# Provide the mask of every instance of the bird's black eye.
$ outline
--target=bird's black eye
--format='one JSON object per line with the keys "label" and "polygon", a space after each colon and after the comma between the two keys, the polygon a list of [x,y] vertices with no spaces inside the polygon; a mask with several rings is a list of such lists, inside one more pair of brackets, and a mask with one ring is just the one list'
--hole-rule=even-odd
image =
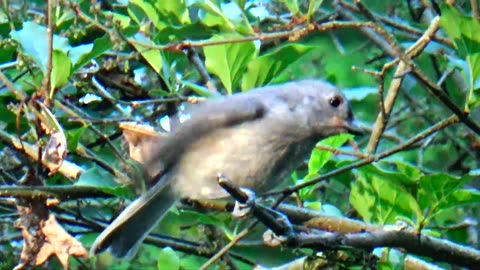
{"label": "bird's black eye", "polygon": [[337,107],[343,102],[343,98],[339,95],[334,95],[334,96],[330,98],[329,102],[331,106],[336,108]]}

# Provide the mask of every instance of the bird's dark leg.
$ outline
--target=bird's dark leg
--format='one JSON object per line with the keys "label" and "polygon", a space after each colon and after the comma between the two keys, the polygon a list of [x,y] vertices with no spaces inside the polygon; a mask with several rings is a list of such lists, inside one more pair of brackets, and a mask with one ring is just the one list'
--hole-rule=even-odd
{"label": "bird's dark leg", "polygon": [[219,173],[217,176],[217,180],[220,186],[228,192],[235,200],[235,205],[232,214],[234,217],[239,218],[247,216],[251,211],[255,204],[256,196],[255,192],[251,189],[238,187],[236,186],[223,175]]}
{"label": "bird's dark leg", "polygon": [[248,197],[245,203],[240,202],[236,200],[235,203],[234,210],[233,208],[232,215],[236,218],[241,218],[247,216],[252,210],[255,204],[256,196],[255,192],[253,190],[246,188],[240,188],[240,190],[248,196]]}
{"label": "bird's dark leg", "polygon": [[283,213],[279,212],[255,202],[255,194],[252,190],[238,187],[230,181],[223,175],[219,174],[217,179],[220,186],[226,190],[236,201],[235,207],[232,215],[242,217],[251,212],[257,218],[267,227],[273,232],[272,236],[275,236],[276,240],[282,242],[287,241],[290,237],[294,235],[293,229],[287,217]]}

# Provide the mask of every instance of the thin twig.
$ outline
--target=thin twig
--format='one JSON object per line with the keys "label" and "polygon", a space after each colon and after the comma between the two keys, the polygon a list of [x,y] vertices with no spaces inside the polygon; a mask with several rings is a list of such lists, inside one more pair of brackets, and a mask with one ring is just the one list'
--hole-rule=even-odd
{"label": "thin twig", "polygon": [[79,120],[83,125],[87,127],[100,137],[105,140],[106,144],[111,148],[113,152],[116,156],[118,158],[123,162],[126,163],[126,161],[124,157],[121,153],[119,149],[108,139],[108,137],[97,128],[87,121],[85,119],[85,113],[81,111],[74,107],[70,108],[66,105],[55,99],[54,103],[56,107],[57,107],[66,113],[66,114],[71,116]]}
{"label": "thin twig", "polygon": [[200,57],[194,48],[189,48],[187,52],[187,56],[190,61],[193,65],[198,71],[202,78],[207,88],[214,93],[218,93],[218,91],[215,86],[206,68],[200,58]]}
{"label": "thin twig", "polygon": [[480,18],[479,9],[478,0],[470,0],[471,7],[472,11],[473,18],[478,22],[480,22]]}
{"label": "thin twig", "polygon": [[99,189],[94,187],[82,186],[75,186],[69,185],[67,186],[0,186],[0,197],[30,198],[56,198],[64,200],[71,200],[81,198],[108,198],[114,196],[104,192]]}
{"label": "thin twig", "polygon": [[39,147],[27,143],[22,141],[14,136],[0,129],[0,141],[24,153],[32,159],[36,161],[41,160],[42,164],[46,167],[51,171],[55,170],[70,178],[75,179],[85,171],[82,168],[73,163],[64,160],[59,168],[57,164],[47,161],[46,159],[42,159],[38,152]]}
{"label": "thin twig", "polygon": [[48,0],[47,3],[47,30],[46,28],[47,34],[47,60],[44,80],[43,81],[43,87],[39,89],[39,95],[44,98],[45,104],[49,108],[51,104],[50,98],[53,97],[53,91],[51,83],[52,69],[53,69],[52,65],[53,49],[53,35],[54,31],[53,16],[53,6],[56,1],[52,0]]}
{"label": "thin twig", "polygon": [[13,84],[4,74],[0,69],[0,81],[15,95],[17,99],[23,101],[27,99],[28,95],[21,89],[16,88]]}
{"label": "thin twig", "polygon": [[248,234],[259,222],[255,220],[243,230],[238,234],[226,245],[221,249],[213,256],[198,269],[202,270],[206,269],[218,260],[223,256],[239,241],[243,238],[248,235]]}

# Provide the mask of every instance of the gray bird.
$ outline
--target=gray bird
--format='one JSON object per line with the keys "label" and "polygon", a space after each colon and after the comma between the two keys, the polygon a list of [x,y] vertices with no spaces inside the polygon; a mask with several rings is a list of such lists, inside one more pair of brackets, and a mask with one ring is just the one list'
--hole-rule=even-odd
{"label": "gray bird", "polygon": [[358,129],[353,125],[353,115],[348,102],[342,94],[331,85],[321,80],[304,80],[277,85],[258,88],[245,92],[206,101],[193,106],[190,119],[181,124],[166,137],[154,144],[146,145],[144,151],[147,157],[144,164],[149,173],[157,176],[159,180],[144,194],[134,201],[98,236],[91,249],[90,254],[94,255],[107,249],[116,257],[129,257],[134,255],[138,247],[151,230],[155,227],[173,204],[182,197],[199,198],[214,198],[227,197],[226,192],[217,184],[217,175],[222,174],[238,186],[249,188],[256,192],[265,192],[275,187],[307,158],[318,141],[332,135],[346,132],[358,133]]}

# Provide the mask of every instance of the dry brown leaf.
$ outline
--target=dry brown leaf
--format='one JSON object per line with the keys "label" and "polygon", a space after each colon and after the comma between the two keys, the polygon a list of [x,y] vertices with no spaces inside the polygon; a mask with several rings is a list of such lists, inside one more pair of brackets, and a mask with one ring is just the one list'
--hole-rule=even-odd
{"label": "dry brown leaf", "polygon": [[32,264],[35,260],[35,258],[45,241],[44,237],[41,231],[42,221],[48,217],[48,210],[45,206],[45,201],[42,199],[33,199],[29,200],[23,199],[17,199],[17,210],[20,217],[15,223],[15,228],[21,229],[23,238],[24,239],[20,259],[20,264],[15,267],[15,269],[23,269]]}
{"label": "dry brown leaf", "polygon": [[152,127],[135,123],[129,122],[124,122],[120,124],[120,128],[123,130],[123,134],[128,144],[129,148],[129,154],[132,159],[142,164],[149,160],[153,154],[151,146],[157,144],[168,135],[161,133],[157,133]]}
{"label": "dry brown leaf", "polygon": [[21,200],[17,199],[17,209],[20,217],[16,222],[16,227],[22,230],[24,241],[21,256],[21,262],[15,268],[16,270],[23,269],[29,266],[34,265],[38,266],[42,264],[53,255],[58,258],[64,269],[68,269],[68,261],[70,256],[81,257],[87,257],[87,251],[82,244],[64,230],[56,220],[54,215],[48,213],[45,199],[37,199]]}
{"label": "dry brown leaf", "polygon": [[62,164],[66,155],[67,151],[67,143],[66,138],[63,132],[54,132],[51,136],[47,145],[43,157],[46,160],[56,165],[56,167],[52,168],[50,174],[55,173]]}
{"label": "dry brown leaf", "polygon": [[59,260],[64,268],[64,269],[68,269],[68,261],[70,256],[81,257],[87,258],[87,251],[80,242],[73,237],[67,232],[63,228],[55,219],[54,215],[50,214],[48,220],[45,221],[43,225],[42,230],[45,240],[44,244],[37,255],[35,263],[36,265],[40,265],[44,263],[50,256],[55,255]]}

